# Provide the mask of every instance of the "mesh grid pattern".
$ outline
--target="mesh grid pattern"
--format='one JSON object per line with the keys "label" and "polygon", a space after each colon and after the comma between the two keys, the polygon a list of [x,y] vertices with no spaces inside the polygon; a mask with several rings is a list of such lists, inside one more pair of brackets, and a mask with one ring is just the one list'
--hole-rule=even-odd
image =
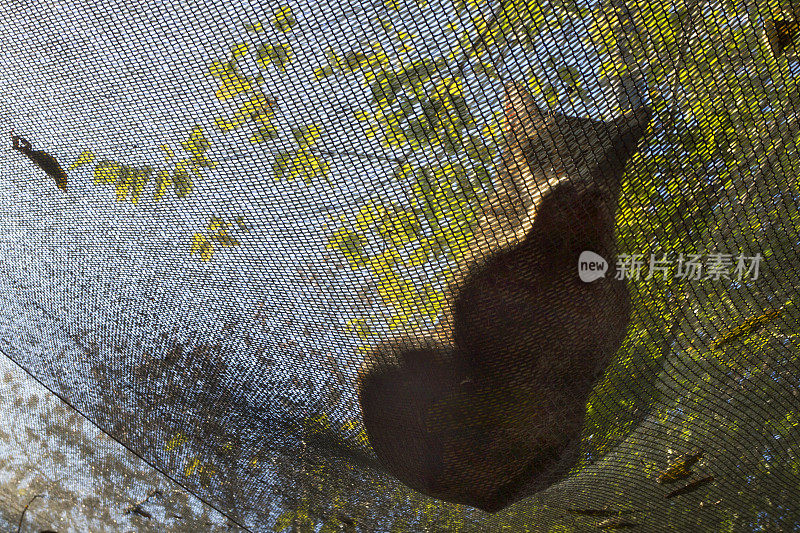
{"label": "mesh grid pattern", "polygon": [[[2,157],[0,240],[0,402],[0,531],[599,531],[800,531],[800,365],[795,337],[799,203],[797,152],[800,3],[760,1],[384,0],[368,2],[2,2],[2,122],[11,133]],[[587,282],[578,279],[579,253],[587,249],[608,260],[606,275]]]}

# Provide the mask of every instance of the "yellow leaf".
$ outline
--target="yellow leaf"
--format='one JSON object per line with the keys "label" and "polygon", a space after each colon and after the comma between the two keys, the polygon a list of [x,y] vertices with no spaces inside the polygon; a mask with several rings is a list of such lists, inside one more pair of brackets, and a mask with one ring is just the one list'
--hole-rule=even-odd
{"label": "yellow leaf", "polygon": [[171,161],[174,157],[174,153],[171,148],[167,145],[162,145],[161,144],[160,149],[164,151],[166,155],[165,156],[167,161]]}
{"label": "yellow leaf", "polygon": [[185,151],[189,152],[197,157],[201,156],[211,146],[204,134],[201,126],[195,126],[186,141],[181,143],[181,145]]}
{"label": "yellow leaf", "polygon": [[277,44],[265,44],[259,47],[257,62],[266,68],[269,64],[274,63],[281,71],[285,71],[286,65],[291,61],[292,55],[292,50],[290,45],[286,43],[279,43]]}
{"label": "yellow leaf", "polygon": [[309,147],[314,145],[321,136],[321,132],[319,126],[311,124],[312,125],[296,129],[293,133],[297,141],[301,147]]}
{"label": "yellow leaf", "polygon": [[156,190],[154,194],[154,200],[157,202],[163,197],[168,187],[172,182],[169,172],[165,170],[161,170],[156,179]]}
{"label": "yellow leaf", "polygon": [[297,22],[291,7],[288,5],[284,5],[279,9],[271,21],[274,28],[285,33],[291,31],[293,27]]}
{"label": "yellow leaf", "polygon": [[228,121],[219,117],[215,119],[215,124],[220,131],[225,132],[233,131],[238,127],[244,122],[244,118]]}
{"label": "yellow leaf", "polygon": [[392,21],[379,18],[378,18],[374,20],[379,23],[383,30],[389,33],[393,31],[394,31],[394,25]]}
{"label": "yellow leaf", "polygon": [[252,89],[251,83],[246,79],[234,73],[226,73],[221,78],[220,86],[215,94],[219,100],[225,100],[234,96],[242,92],[248,91]]}
{"label": "yellow leaf", "polygon": [[102,161],[95,167],[93,180],[95,184],[111,184],[116,182],[123,169],[123,165],[113,161]]}
{"label": "yellow leaf", "polygon": [[304,182],[309,183],[315,178],[326,175],[329,169],[329,165],[323,160],[319,158],[306,148],[302,148],[297,150],[287,165],[288,175],[288,179],[302,178]]}
{"label": "yellow leaf", "polygon": [[212,256],[214,251],[212,243],[201,233],[195,233],[193,237],[193,241],[190,252],[191,254],[198,253],[203,261],[208,261]]}
{"label": "yellow leaf", "polygon": [[364,245],[365,247],[366,239],[362,233],[350,230],[346,228],[341,228],[330,237],[327,244],[327,248],[337,250],[345,256],[353,269],[359,268],[365,264]]}
{"label": "yellow leaf", "polygon": [[445,102],[449,102],[451,96],[463,96],[463,82],[461,79],[445,78],[435,85],[434,91],[438,98]]}
{"label": "yellow leaf", "polygon": [[149,178],[152,173],[152,169],[148,167],[140,169],[132,169],[133,177],[131,200],[133,204],[138,204],[140,197],[145,185],[149,179]]}
{"label": "yellow leaf", "polygon": [[188,441],[188,438],[183,434],[179,432],[170,439],[165,446],[166,451],[171,451],[177,447],[182,445]]}
{"label": "yellow leaf", "polygon": [[244,28],[246,31],[254,33],[262,33],[264,30],[263,26],[261,22],[255,22],[257,23],[245,25]]}
{"label": "yellow leaf", "polygon": [[347,327],[348,331],[356,334],[360,339],[364,340],[369,339],[372,334],[370,327],[366,320],[362,318],[353,319],[347,322]]}
{"label": "yellow leaf", "polygon": [[209,73],[215,77],[219,77],[225,74],[230,68],[228,63],[224,63],[219,61],[214,61],[209,68]]}
{"label": "yellow leaf", "polygon": [[229,223],[225,222],[221,218],[216,216],[212,216],[209,220],[209,224],[208,224],[207,228],[212,231],[219,229],[223,229],[229,226]]}
{"label": "yellow leaf", "polygon": [[333,69],[329,66],[325,65],[314,70],[314,75],[317,80],[323,79],[333,74],[334,73]]}
{"label": "yellow leaf", "polygon": [[235,59],[242,56],[246,54],[248,49],[248,43],[241,43],[236,45],[232,49],[232,57]]}
{"label": "yellow leaf", "polygon": [[407,262],[407,266],[412,267],[420,266],[426,263],[430,255],[430,251],[425,248],[418,248],[409,255]]}
{"label": "yellow leaf", "polygon": [[190,160],[181,160],[176,163],[172,178],[173,185],[176,193],[179,198],[185,198],[191,191],[193,186],[191,176],[189,170],[193,171],[196,175],[197,169]]}
{"label": "yellow leaf", "polygon": [[241,243],[234,238],[224,229],[219,229],[216,234],[212,235],[212,240],[213,240],[222,246],[237,246]]}
{"label": "yellow leaf", "polygon": [[209,242],[207,246],[201,251],[201,260],[206,261],[210,260],[213,254],[213,247],[210,242]]}
{"label": "yellow leaf", "polygon": [[73,170],[79,168],[79,167],[92,162],[95,158],[95,154],[91,151],[83,151],[80,155],[76,161],[70,165],[69,170]]}
{"label": "yellow leaf", "polygon": [[188,477],[194,474],[197,470],[200,465],[200,460],[196,458],[191,460],[189,464],[186,467],[184,473],[185,476]]}
{"label": "yellow leaf", "polygon": [[261,93],[259,93],[244,103],[237,111],[232,121],[224,123],[223,119],[217,119],[217,126],[223,131],[230,131],[249,121],[252,121],[260,126],[258,140],[268,140],[277,135],[277,130],[273,124],[275,100]]}
{"label": "yellow leaf", "polygon": [[215,168],[218,163],[212,160],[204,155],[200,155],[192,157],[192,162],[196,167]]}
{"label": "yellow leaf", "polygon": [[134,169],[133,169],[124,165],[122,171],[119,175],[116,182],[116,199],[118,202],[126,199],[130,189],[136,179]]}

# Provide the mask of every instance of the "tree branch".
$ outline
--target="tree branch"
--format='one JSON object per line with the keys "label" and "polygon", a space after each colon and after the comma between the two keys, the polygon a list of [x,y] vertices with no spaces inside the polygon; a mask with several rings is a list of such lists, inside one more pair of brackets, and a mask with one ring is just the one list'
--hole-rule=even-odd
{"label": "tree branch", "polygon": [[38,498],[44,496],[41,494],[36,494],[31,498],[25,506],[21,514],[18,525],[17,533],[21,533],[21,527],[26,513],[32,503]]}

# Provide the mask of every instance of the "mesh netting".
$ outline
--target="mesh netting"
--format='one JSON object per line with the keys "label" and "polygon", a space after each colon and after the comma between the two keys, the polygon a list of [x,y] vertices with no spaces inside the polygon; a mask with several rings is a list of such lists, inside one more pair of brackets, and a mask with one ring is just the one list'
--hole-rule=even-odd
{"label": "mesh netting", "polygon": [[800,366],[796,341],[800,189],[797,164],[800,3],[763,1],[389,0],[366,3],[2,2],[2,120],[7,130],[0,225],[0,401],[0,531],[601,531],[791,531],[800,529]]}

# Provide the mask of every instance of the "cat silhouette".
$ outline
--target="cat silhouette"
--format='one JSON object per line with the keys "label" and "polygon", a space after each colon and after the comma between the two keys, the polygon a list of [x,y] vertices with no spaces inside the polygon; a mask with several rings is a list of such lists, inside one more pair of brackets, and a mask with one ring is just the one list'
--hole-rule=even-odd
{"label": "cat silhouette", "polygon": [[[624,279],[616,279],[615,215],[625,166],[646,130],[652,112],[646,108],[631,110],[610,123],[542,111],[521,83],[506,86],[503,161],[497,180],[498,189],[476,234],[500,234],[501,238],[476,242],[466,274],[452,287],[452,304],[438,337],[394,340],[378,346],[367,359],[359,377],[359,398],[369,442],[383,466],[407,486],[436,498],[494,512],[563,478],[577,460],[586,403],[592,388],[625,337],[630,315],[630,299]],[[585,284],[578,275],[578,259],[583,251],[592,251],[610,264],[605,276]]]}

